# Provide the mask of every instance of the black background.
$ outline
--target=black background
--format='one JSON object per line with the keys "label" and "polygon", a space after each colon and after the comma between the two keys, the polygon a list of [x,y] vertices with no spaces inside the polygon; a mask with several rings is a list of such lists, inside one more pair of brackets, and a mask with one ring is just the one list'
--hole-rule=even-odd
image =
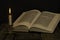
{"label": "black background", "polygon": [[8,8],[11,7],[12,9],[13,21],[13,23],[16,19],[22,12],[33,9],[37,9],[41,11],[49,11],[57,13],[60,13],[60,5],[59,0],[18,0],[20,1],[16,0],[11,0],[13,1],[9,0],[11,1],[7,0],[9,1],[5,0],[0,0],[0,23],[8,23]]}
{"label": "black background", "polygon": [[[16,19],[22,12],[33,9],[37,9],[41,11],[49,11],[57,13],[60,13],[60,1],[58,0],[18,0],[20,1],[16,0],[11,0],[13,1],[9,0],[11,1],[7,0],[9,1],[5,0],[0,0],[0,24],[5,23],[8,23],[8,16],[9,12],[8,14],[8,8],[11,7],[12,9],[12,13],[13,19],[12,17],[13,21],[13,23]],[[40,32],[39,34],[39,32],[33,33],[35,32],[31,33],[30,32],[26,33],[23,33],[19,32],[21,33],[17,32],[16,33],[9,36],[9,33],[8,36],[10,37],[7,37],[7,36],[2,39],[6,40],[14,40],[12,39],[19,40],[17,39],[21,40],[19,39],[24,39],[24,40],[28,38],[29,39],[36,39],[49,40],[58,40],[59,39],[60,40],[60,35],[59,37],[60,33],[60,22],[59,22],[56,29],[54,33],[50,34],[48,33],[44,33]],[[3,35],[4,37],[4,34],[5,30],[4,32],[3,29],[2,30],[3,32],[2,36],[0,36],[0,40]],[[6,27],[4,26],[5,24],[1,27],[4,28],[2,27]],[[8,25],[7,24],[7,26],[8,26]],[[0,29],[0,31],[1,31],[1,30]],[[13,36],[14,36],[14,37],[13,38]],[[4,39],[4,38],[5,38],[6,39]]]}

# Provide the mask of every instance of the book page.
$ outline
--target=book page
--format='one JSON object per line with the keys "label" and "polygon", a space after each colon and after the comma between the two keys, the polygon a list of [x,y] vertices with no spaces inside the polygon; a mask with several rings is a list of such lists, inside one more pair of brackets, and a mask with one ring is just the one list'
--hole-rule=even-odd
{"label": "book page", "polygon": [[33,27],[29,29],[31,30],[29,31],[41,32],[50,33],[50,31],[39,28]]}
{"label": "book page", "polygon": [[25,14],[21,19],[19,22],[27,22],[31,23],[34,18],[35,18],[38,13],[37,11],[28,11],[26,12],[25,13]]}
{"label": "book page", "polygon": [[38,19],[37,19],[35,23],[38,24],[42,25],[46,27],[47,27],[54,17],[55,15],[54,14],[46,13],[41,13],[41,14]]}
{"label": "book page", "polygon": [[20,25],[16,27],[13,29],[13,31],[17,31],[20,32],[18,31],[23,32],[28,32],[28,28],[24,25]]}
{"label": "book page", "polygon": [[[49,32],[52,33],[56,27],[59,21],[60,15],[60,14],[56,13],[54,13],[45,11],[43,12],[42,12],[38,18],[32,26],[31,28],[35,27],[35,28],[39,28],[45,30],[47,31],[45,32]],[[35,30],[36,30],[37,29],[35,29]],[[32,31],[33,31],[33,30],[32,29]]]}
{"label": "book page", "polygon": [[16,20],[15,25],[21,25],[19,24],[23,25],[26,25],[31,26],[31,25],[37,18],[39,14],[40,16],[40,11],[36,10],[29,10],[31,11],[22,12],[24,13],[20,16],[18,16],[20,17]]}

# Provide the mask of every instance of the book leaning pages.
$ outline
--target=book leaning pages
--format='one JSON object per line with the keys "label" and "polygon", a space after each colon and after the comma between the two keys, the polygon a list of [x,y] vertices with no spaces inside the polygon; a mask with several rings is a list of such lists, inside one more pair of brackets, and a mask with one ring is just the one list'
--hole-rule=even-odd
{"label": "book leaning pages", "polygon": [[50,12],[46,11],[41,12],[38,10],[31,10],[29,11],[24,12],[20,15],[22,16],[19,16],[15,22],[13,24],[13,29],[14,27],[13,31],[21,31],[25,32],[32,31],[40,32],[53,33],[60,19],[60,14]]}

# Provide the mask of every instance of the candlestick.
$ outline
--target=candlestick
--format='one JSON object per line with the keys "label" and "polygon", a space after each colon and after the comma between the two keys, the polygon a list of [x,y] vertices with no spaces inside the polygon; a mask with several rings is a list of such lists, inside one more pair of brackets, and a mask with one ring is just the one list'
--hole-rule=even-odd
{"label": "candlestick", "polygon": [[12,19],[11,8],[9,8],[9,25],[12,25]]}

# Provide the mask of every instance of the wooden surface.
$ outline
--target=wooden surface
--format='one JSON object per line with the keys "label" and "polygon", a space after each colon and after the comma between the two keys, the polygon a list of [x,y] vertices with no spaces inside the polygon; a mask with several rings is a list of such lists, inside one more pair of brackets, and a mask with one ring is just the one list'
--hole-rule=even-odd
{"label": "wooden surface", "polygon": [[[10,29],[9,30],[8,25],[4,24],[0,26],[0,31],[1,29],[0,34],[0,40],[60,40],[60,24],[59,26],[60,22],[57,26],[57,27],[54,33],[50,34],[52,33],[48,33],[36,32],[13,32],[9,33]],[[2,31],[2,32],[1,33],[1,31]]]}

